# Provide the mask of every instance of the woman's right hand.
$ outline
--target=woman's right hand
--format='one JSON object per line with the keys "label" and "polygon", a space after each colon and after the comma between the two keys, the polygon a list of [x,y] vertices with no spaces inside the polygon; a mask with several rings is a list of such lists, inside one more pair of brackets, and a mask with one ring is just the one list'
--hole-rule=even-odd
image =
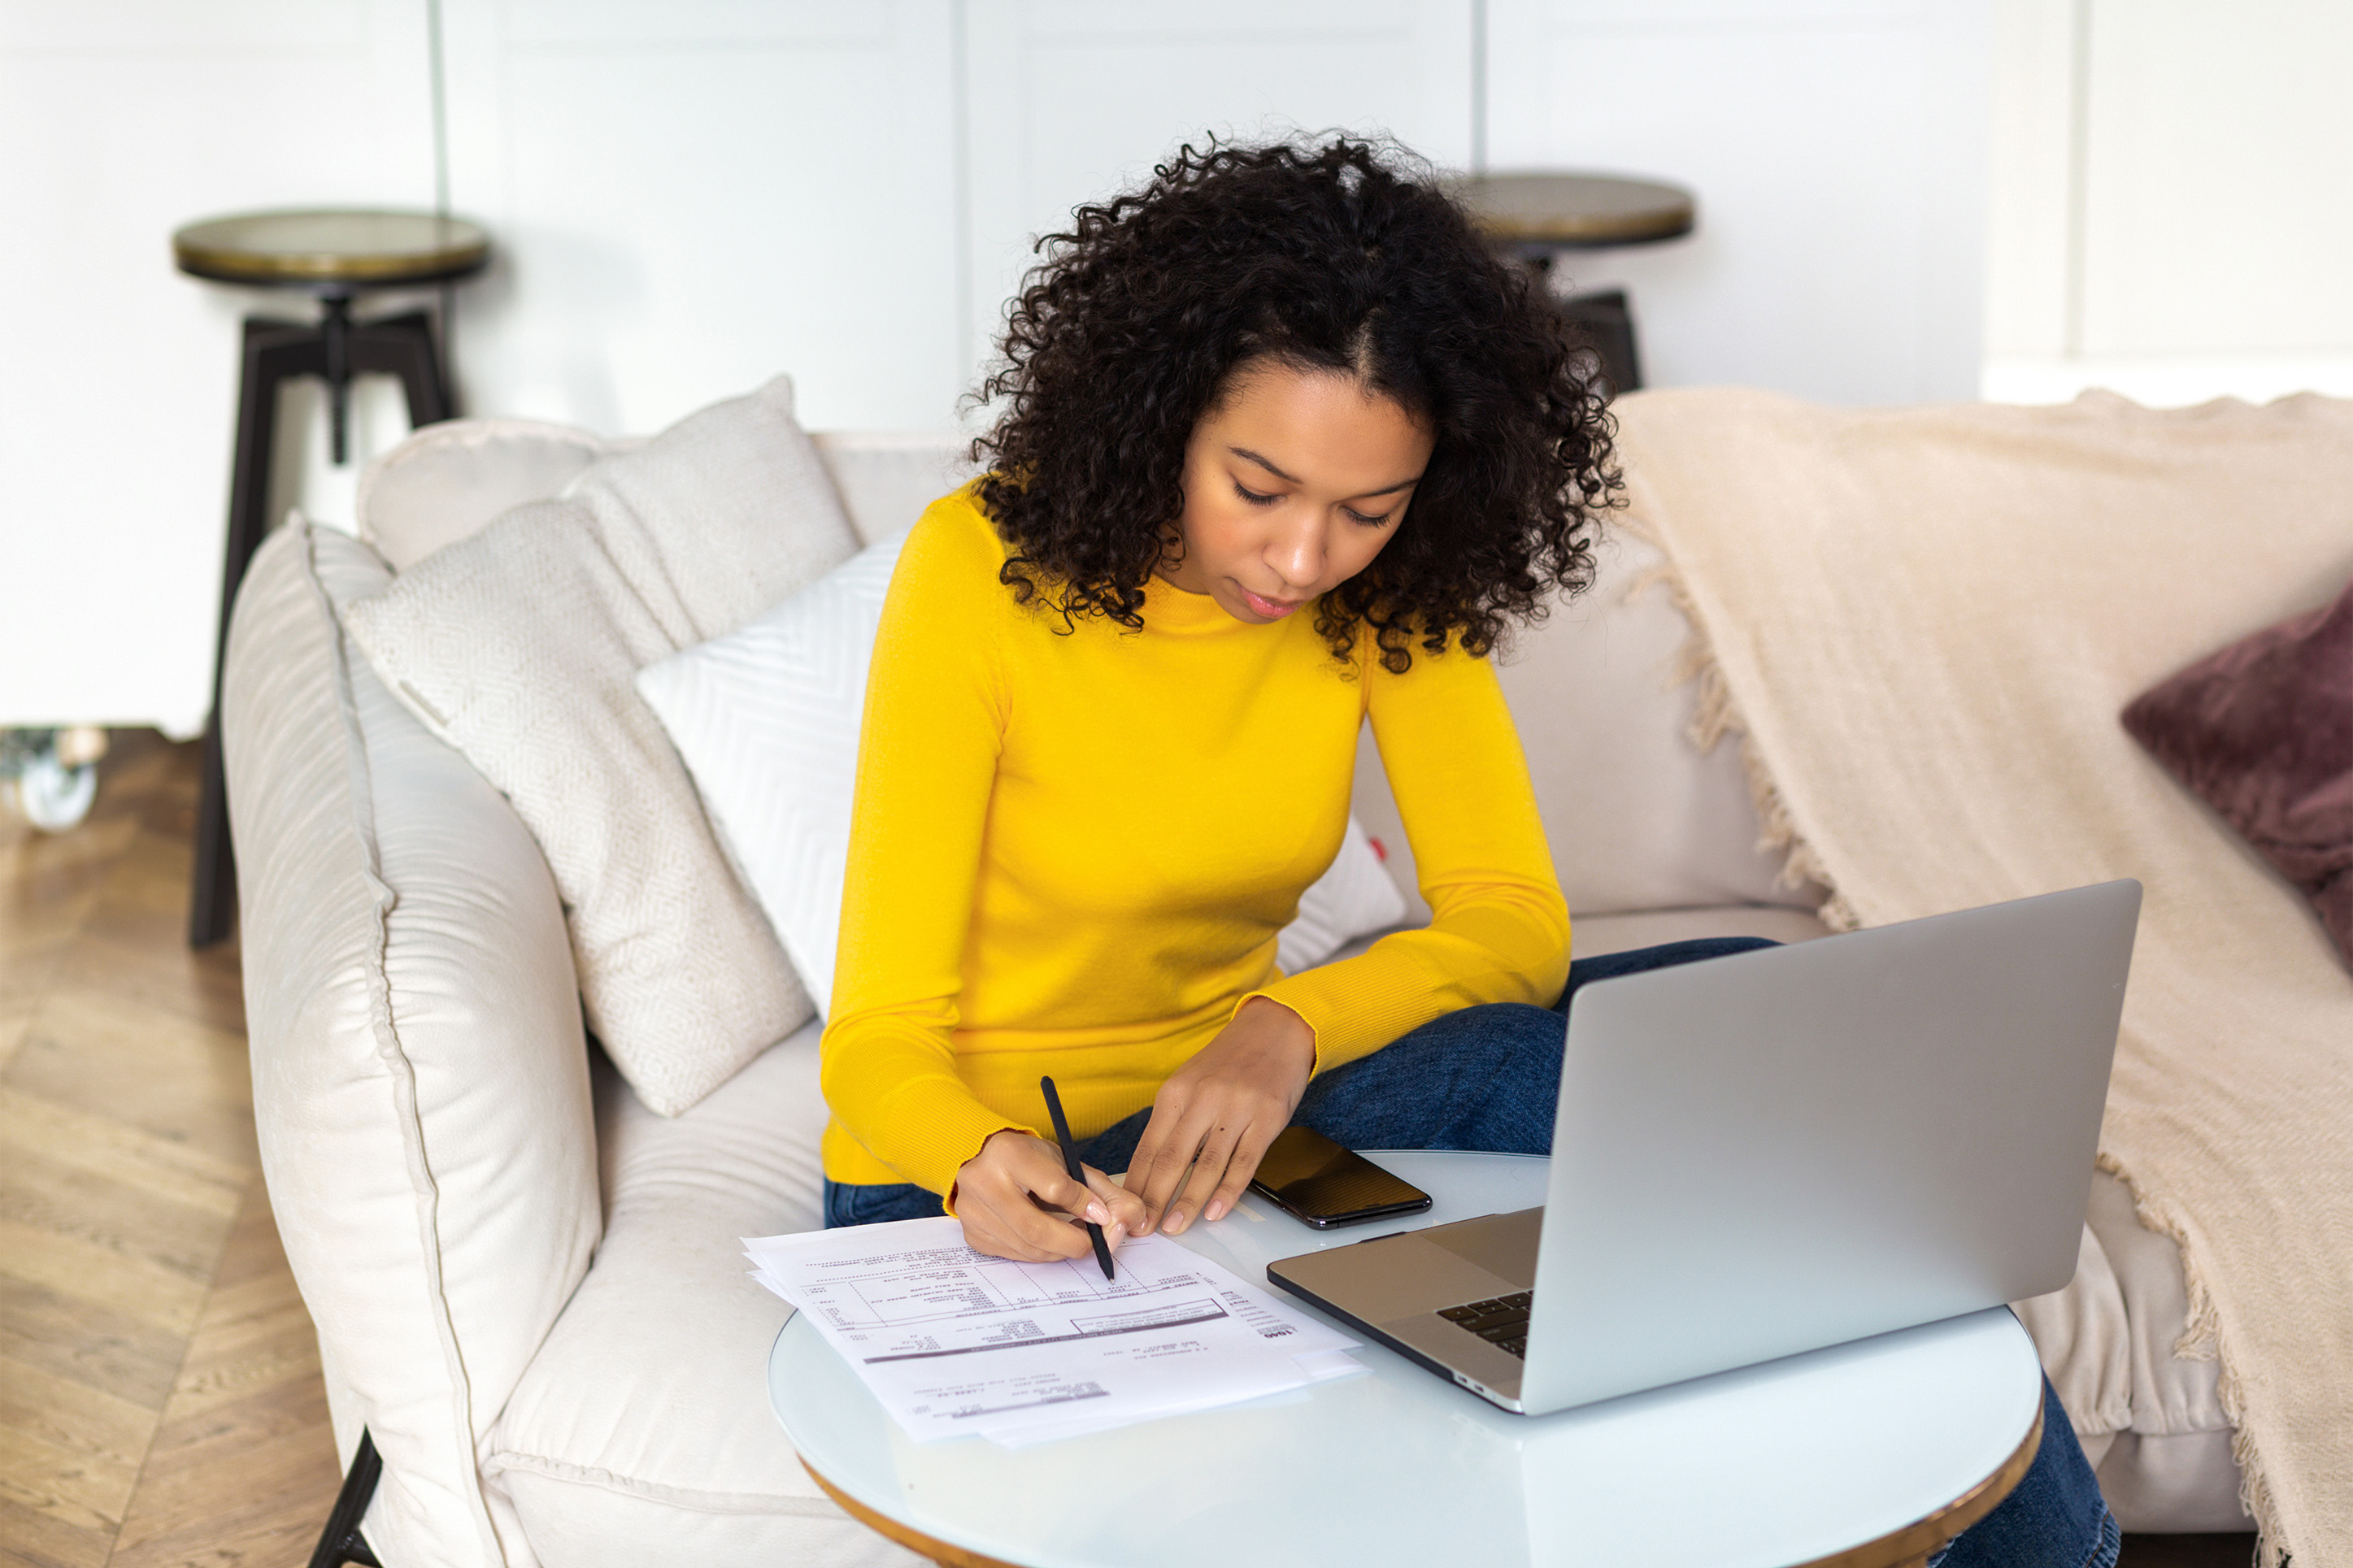
{"label": "woman's right hand", "polygon": [[1079,1220],[1098,1224],[1114,1252],[1129,1235],[1147,1232],[1150,1226],[1143,1202],[1092,1167],[1084,1167],[1085,1185],[1070,1178],[1059,1146],[1025,1131],[1006,1129],[992,1135],[975,1157],[959,1168],[953,1202],[968,1246],[988,1255],[1022,1261],[1043,1262],[1080,1258],[1092,1253],[1091,1242]]}

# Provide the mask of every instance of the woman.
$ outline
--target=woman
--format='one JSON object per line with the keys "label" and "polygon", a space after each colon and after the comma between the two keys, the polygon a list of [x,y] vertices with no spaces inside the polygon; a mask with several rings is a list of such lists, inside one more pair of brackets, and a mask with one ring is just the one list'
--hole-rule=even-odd
{"label": "woman", "polygon": [[[1607,416],[1552,310],[1480,243],[1458,206],[1368,145],[1340,140],[1323,146],[1188,150],[1138,192],[1080,212],[1010,311],[987,475],[925,512],[893,576],[870,680],[832,1011],[823,1043],[828,1226],[954,1213],[976,1249],[1031,1261],[1083,1256],[1082,1216],[1120,1239],[1228,1213],[1273,1135],[1296,1120],[1346,1145],[1548,1152],[1568,995],[1584,980],[1756,945],[1703,942],[1569,964],[1569,925],[1516,737],[1487,655],[1556,594],[1589,585],[1593,529],[1617,490]],[[1275,969],[1275,938],[1341,841],[1360,726],[1369,718],[1433,918],[1352,958],[1293,976]],[[2058,1553],[1978,1560],[2084,1564],[2100,1546],[2105,1510],[2063,1418],[2043,1456],[2073,1488],[2024,1527]],[[1052,1075],[1080,1137],[1085,1184],[1067,1177],[1038,1088]]]}

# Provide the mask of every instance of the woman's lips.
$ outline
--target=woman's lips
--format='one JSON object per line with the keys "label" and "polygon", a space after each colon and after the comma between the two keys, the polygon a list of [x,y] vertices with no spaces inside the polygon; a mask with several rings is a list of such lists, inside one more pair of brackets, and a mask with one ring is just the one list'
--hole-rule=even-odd
{"label": "woman's lips", "polygon": [[1270,619],[1278,619],[1296,610],[1304,601],[1282,601],[1267,599],[1242,587],[1241,592],[1247,604],[1257,614]]}

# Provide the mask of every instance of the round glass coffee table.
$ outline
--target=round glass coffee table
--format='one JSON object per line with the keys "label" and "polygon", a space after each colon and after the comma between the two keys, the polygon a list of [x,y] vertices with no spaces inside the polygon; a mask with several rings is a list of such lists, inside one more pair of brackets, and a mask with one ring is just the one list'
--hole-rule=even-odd
{"label": "round glass coffee table", "polygon": [[[1915,1563],[1996,1506],[2030,1466],[2041,1437],[2042,1373],[2031,1342],[2006,1307],[1547,1416],[1526,1418],[1496,1408],[1376,1344],[1357,1351],[1370,1373],[1273,1398],[1015,1451],[976,1438],[918,1446],[905,1438],[837,1353],[797,1315],[777,1337],[769,1363],[770,1401],[804,1464],[829,1495],[869,1526],[938,1563],[1046,1568],[1180,1568],[1341,1563],[1362,1566],[1472,1562],[1500,1567],[1638,1562],[1649,1568],[1883,1568]],[[1375,1158],[1434,1196],[1430,1213],[1322,1236],[1251,1196],[1231,1216],[1183,1237],[1183,1244],[1258,1283],[1269,1260],[1424,1226],[1542,1203],[1547,1161],[1504,1155],[1390,1152]]]}

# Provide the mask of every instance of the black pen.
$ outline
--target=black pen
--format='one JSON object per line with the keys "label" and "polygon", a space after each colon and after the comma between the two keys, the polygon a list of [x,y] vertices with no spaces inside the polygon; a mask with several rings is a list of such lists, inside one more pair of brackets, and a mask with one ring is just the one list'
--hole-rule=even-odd
{"label": "black pen", "polygon": [[[1061,1103],[1052,1079],[1041,1076],[1040,1085],[1063,1155],[1068,1174],[1084,1188],[1085,1180]],[[1085,1227],[1092,1241],[1096,1258],[1107,1280],[1115,1278],[1112,1257],[1101,1226],[1086,1220]]]}

